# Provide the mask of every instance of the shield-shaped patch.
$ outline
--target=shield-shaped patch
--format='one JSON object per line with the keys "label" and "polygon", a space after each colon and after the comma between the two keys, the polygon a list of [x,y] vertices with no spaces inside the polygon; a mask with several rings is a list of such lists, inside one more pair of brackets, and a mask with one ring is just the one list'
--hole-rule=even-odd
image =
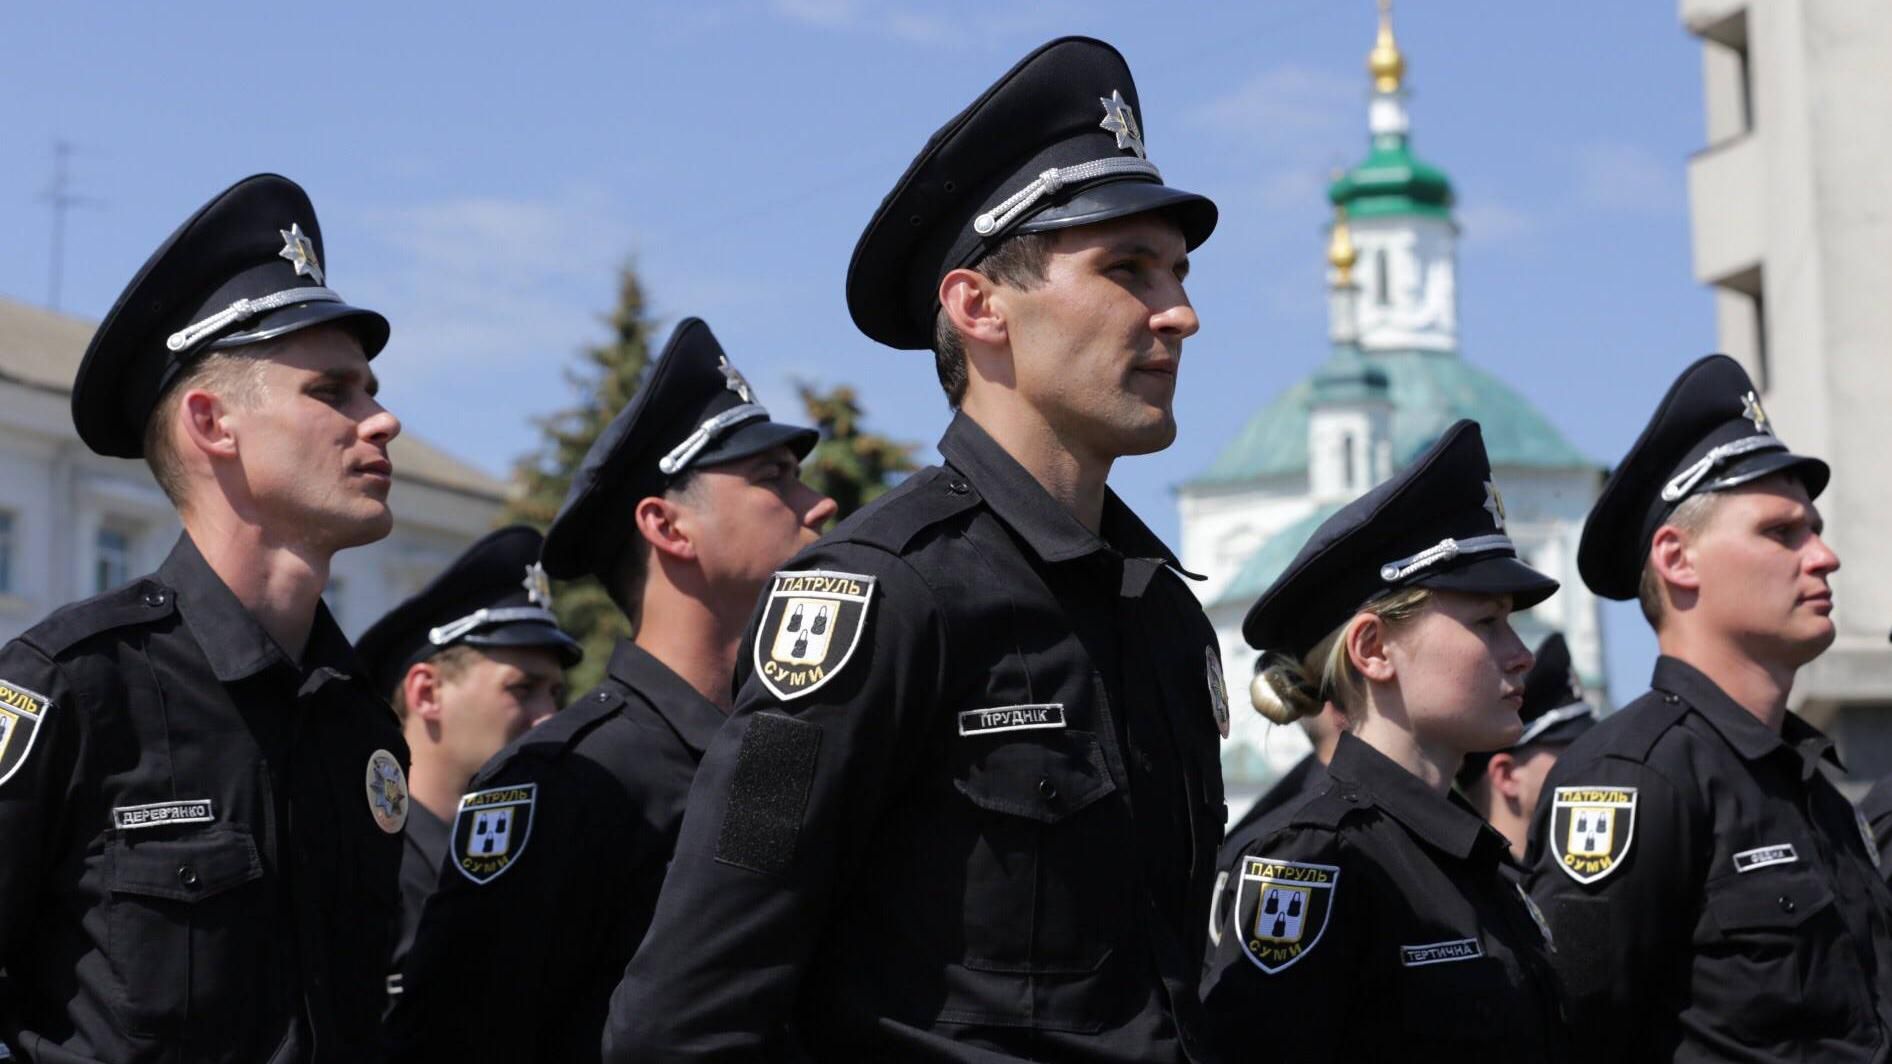
{"label": "shield-shaped patch", "polygon": [[753,662],[756,673],[771,692],[784,701],[807,695],[831,680],[849,661],[859,644],[876,578],[847,572],[811,571],[774,573],[761,624],[754,642]]}
{"label": "shield-shaped patch", "polygon": [[507,870],[521,856],[529,839],[536,797],[536,783],[472,791],[461,798],[453,827],[451,849],[454,864],[465,877],[477,884],[488,883]]}
{"label": "shield-shaped patch", "polygon": [[1328,924],[1340,870],[1334,866],[1244,856],[1235,898],[1235,931],[1240,934],[1244,952],[1255,965],[1268,974],[1276,974],[1298,961],[1317,945]]}
{"label": "shield-shaped patch", "polygon": [[1587,884],[1601,880],[1619,868],[1628,856],[1634,835],[1637,789],[1632,787],[1574,786],[1556,788],[1554,792],[1550,844],[1561,868],[1578,883]]}
{"label": "shield-shaped patch", "polygon": [[0,784],[5,784],[25,762],[45,715],[52,707],[51,699],[0,679]]}

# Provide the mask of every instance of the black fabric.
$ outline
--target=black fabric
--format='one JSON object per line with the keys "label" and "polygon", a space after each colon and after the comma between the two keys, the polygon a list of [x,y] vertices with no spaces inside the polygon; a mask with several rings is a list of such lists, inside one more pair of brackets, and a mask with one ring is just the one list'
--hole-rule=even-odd
{"label": "black fabric", "polygon": [[780,874],[793,863],[820,745],[821,731],[817,726],[776,714],[762,713],[750,718],[739,749],[716,849],[717,861],[765,874]]}
{"label": "black fabric", "polygon": [[[643,1062],[747,1060],[785,1049],[818,1060],[1181,1062],[1209,1060],[1195,995],[1217,844],[1225,821],[1216,726],[1205,665],[1217,639],[1165,546],[1112,496],[1099,535],[1088,532],[970,418],[959,416],[938,445],[945,465],[920,471],[791,561],[788,568],[860,574],[876,580],[859,649],[823,686],[787,702],[772,696],[755,671],[774,634],[750,631],[740,657],[736,712],[706,754],[650,933],[614,995],[606,1059]],[[754,724],[781,715],[820,732],[820,746],[792,860],[771,875],[716,860]],[[960,734],[958,714],[993,707],[1059,704],[1062,726]]]}
{"label": "black fabric", "polygon": [[[355,333],[370,360],[384,347],[390,333],[387,321],[378,313],[334,302],[294,303],[212,333],[177,351],[167,347],[168,336],[221,311],[239,298],[258,298],[300,288],[333,286],[315,212],[305,192],[291,180],[274,174],[259,174],[236,182],[193,213],[150,257],[120,295],[92,337],[76,377],[70,402],[75,426],[86,446],[102,455],[130,458],[142,456],[144,426],[165,385],[187,364],[211,348],[271,338],[324,323],[335,323]],[[305,237],[322,280],[283,254],[292,230]]]}
{"label": "black fabric", "polygon": [[649,922],[673,850],[697,764],[725,719],[722,712],[662,662],[629,641],[617,643],[602,683],[495,755],[468,786],[473,790],[529,784],[537,786],[529,845],[503,873],[481,884],[438,862],[419,933],[402,972],[403,989],[389,1021],[397,1061],[575,1064],[597,1059],[609,999]]}
{"label": "black fabric", "polygon": [[661,460],[712,417],[759,401],[701,318],[687,318],[679,323],[633,398],[597,436],[574,475],[569,491],[547,533],[541,559],[548,574],[568,580],[591,574],[607,580],[634,532],[633,513],[638,500],[660,494],[686,471],[746,457],[778,445],[788,445],[798,458],[805,457],[819,440],[816,430],[772,422],[763,410],[723,428],[686,466],[670,474],[660,468]]}
{"label": "black fabric", "polygon": [[[1264,1048],[1271,1058],[1298,1061],[1441,1060],[1563,1061],[1565,1040],[1557,982],[1548,962],[1549,946],[1529,911],[1507,843],[1456,794],[1441,794],[1350,732],[1341,736],[1327,770],[1328,786],[1284,809],[1277,828],[1245,845],[1227,867],[1237,881],[1249,856],[1337,868],[1326,924],[1292,963],[1270,974],[1247,956],[1235,906],[1203,980],[1203,1002],[1228,1060],[1246,1059]],[[1421,965],[1401,963],[1404,949],[1475,941],[1480,955],[1469,959]],[[1275,1017],[1261,1038],[1257,1017]]]}
{"label": "black fabric", "polygon": [[[378,749],[408,760],[396,719],[365,683],[345,638],[319,605],[302,663],[290,660],[183,537],[155,575],[63,610],[0,650],[0,679],[52,699],[30,757],[0,790],[0,968],[8,973],[0,1006],[0,1041],[39,1060],[114,1062],[379,1061],[386,966],[399,907],[400,838],[376,825],[364,782],[369,759]],[[114,819],[115,808],[205,798],[214,820],[122,828]]]}
{"label": "black fabric", "polygon": [[1555,593],[1559,583],[1519,561],[1514,547],[1447,555],[1432,564],[1411,564],[1389,573],[1394,565],[1451,543],[1504,534],[1505,517],[1477,422],[1462,419],[1447,428],[1431,446],[1405,468],[1345,506],[1321,524],[1277,578],[1250,609],[1243,622],[1243,638],[1255,648],[1302,656],[1367,602],[1406,587],[1432,587],[1511,596],[1514,609],[1523,611]]}
{"label": "black fabric", "polygon": [[[1657,659],[1651,691],[1602,721],[1567,749],[1545,781],[1527,856],[1534,895],[1552,921],[1559,947],[1555,961],[1571,981],[1571,1023],[1587,1058],[1614,1060],[1885,1061],[1892,1033],[1892,895],[1873,864],[1854,811],[1819,766],[1839,767],[1829,738],[1790,712],[1776,734],[1692,666],[1667,656]],[[1618,868],[1586,885],[1565,872],[1549,837],[1557,787],[1636,789],[1634,834]],[[1737,863],[1734,855],[1780,846],[1791,847],[1794,859],[1757,868]]]}
{"label": "black fabric", "polygon": [[937,283],[952,269],[973,265],[1014,233],[1083,224],[1159,209],[1173,213],[1191,250],[1208,238],[1217,221],[1216,207],[1205,197],[1164,187],[1153,175],[1106,175],[1087,181],[1072,181],[1004,227],[980,234],[973,221],[1054,167],[1065,168],[1104,159],[1137,159],[1145,153],[1103,125],[1115,96],[1127,104],[1141,141],[1147,138],[1139,98],[1127,63],[1114,47],[1089,37],[1056,38],[1025,57],[970,105],[934,133],[880,205],[858,241],[847,274],[847,300],[854,322],[868,337],[896,348],[924,349],[933,343]]}
{"label": "black fabric", "polygon": [[1881,856],[1880,870],[1888,879],[1892,879],[1892,776],[1879,780],[1860,803],[1860,812],[1865,817]]}
{"label": "black fabric", "polygon": [[[1626,600],[1635,597],[1654,531],[1688,496],[1738,486],[1771,472],[1791,471],[1802,481],[1810,498],[1818,498],[1830,476],[1829,466],[1819,459],[1791,454],[1775,433],[1760,404],[1759,393],[1741,365],[1725,355],[1713,354],[1696,361],[1682,372],[1663,397],[1644,430],[1608,478],[1586,522],[1579,545],[1578,567],[1586,585],[1603,598]],[[1714,465],[1678,499],[1663,498],[1665,486],[1721,445],[1746,443],[1757,448]]]}
{"label": "black fabric", "polygon": [[389,968],[391,976],[400,973],[411,950],[426,902],[435,890],[448,849],[450,825],[419,803],[412,803],[403,833],[403,854],[400,869],[401,908]]}

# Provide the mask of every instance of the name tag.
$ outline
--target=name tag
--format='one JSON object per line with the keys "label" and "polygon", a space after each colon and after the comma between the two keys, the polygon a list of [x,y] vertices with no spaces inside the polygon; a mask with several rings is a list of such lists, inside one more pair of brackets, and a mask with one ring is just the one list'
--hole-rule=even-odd
{"label": "name tag", "polygon": [[132,830],[172,824],[211,822],[215,820],[211,799],[193,799],[113,808],[112,813],[114,822],[120,830]]}
{"label": "name tag", "polygon": [[1481,944],[1476,938],[1419,945],[1406,945],[1400,947],[1402,966],[1413,967],[1475,959],[1485,955]]}
{"label": "name tag", "polygon": [[1774,865],[1794,862],[1798,860],[1797,853],[1791,844],[1775,844],[1733,854],[1733,860],[1737,873],[1747,873],[1757,869]]}
{"label": "name tag", "polygon": [[1061,729],[1066,727],[1064,705],[1055,703],[1007,706],[965,711],[958,714],[958,728],[960,736],[971,736],[1032,729]]}

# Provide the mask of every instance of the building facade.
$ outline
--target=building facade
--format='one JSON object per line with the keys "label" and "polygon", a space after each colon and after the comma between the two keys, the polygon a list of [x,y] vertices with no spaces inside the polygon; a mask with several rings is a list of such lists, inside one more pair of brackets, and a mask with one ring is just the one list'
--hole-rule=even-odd
{"label": "building facade", "polygon": [[[1210,578],[1196,586],[1221,640],[1225,673],[1239,692],[1259,656],[1240,637],[1241,618],[1326,517],[1418,456],[1459,417],[1479,421],[1503,500],[1505,528],[1528,563],[1562,581],[1562,592],[1514,620],[1522,637],[1532,644],[1553,630],[1566,634],[1581,681],[1606,703],[1599,609],[1575,570],[1581,526],[1602,484],[1602,469],[1575,450],[1553,424],[1493,373],[1461,356],[1458,343],[1454,195],[1447,175],[1413,155],[1404,87],[1404,62],[1385,11],[1368,63],[1374,88],[1368,114],[1371,147],[1365,160],[1339,177],[1328,190],[1336,215],[1329,243],[1330,356],[1316,371],[1264,405],[1207,469],[1179,487],[1183,565]],[[1238,693],[1223,765],[1233,802],[1254,794],[1307,751],[1299,728],[1279,728],[1239,706],[1247,701]]]}
{"label": "building facade", "polygon": [[[143,462],[100,457],[79,441],[70,414],[70,386],[96,324],[0,298],[0,643],[15,637],[57,607],[102,591],[155,568],[169,552],[181,530],[175,513]],[[325,598],[343,628],[352,638],[439,571],[466,546],[497,524],[505,500],[506,484],[405,433],[389,447],[397,478],[390,500],[397,518],[393,532],[381,542],[337,554]]]}
{"label": "building facade", "polygon": [[1702,43],[1707,145],[1691,158],[1688,170],[1695,277],[1714,288],[1719,345],[1746,366],[1780,432],[1795,450],[1824,457],[1834,468],[1831,483],[1818,502],[1843,568],[1834,576],[1837,644],[1798,676],[1793,707],[1834,736],[1855,779],[1892,775],[1892,539],[1892,482],[1878,430],[1892,408],[1892,132],[1892,77],[1892,5],[1854,0],[1681,0],[1681,21]]}

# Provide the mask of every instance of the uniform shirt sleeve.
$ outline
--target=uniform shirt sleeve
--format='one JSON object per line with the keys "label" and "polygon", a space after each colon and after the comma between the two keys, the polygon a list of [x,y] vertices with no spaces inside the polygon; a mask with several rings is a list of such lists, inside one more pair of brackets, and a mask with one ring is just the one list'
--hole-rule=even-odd
{"label": "uniform shirt sleeve", "polygon": [[[1202,990],[1206,1014],[1224,1060],[1340,1061],[1350,1023],[1386,1023],[1385,1016],[1359,1013],[1372,1010],[1368,949],[1374,937],[1372,927],[1373,869],[1351,854],[1339,835],[1326,827],[1289,826],[1244,849],[1229,871],[1227,904],[1220,944],[1213,945]],[[1332,871],[1333,883],[1324,915],[1312,905],[1300,928],[1300,953],[1285,963],[1279,953],[1250,951],[1258,920],[1267,920],[1255,880],[1242,880],[1249,857]]]}
{"label": "uniform shirt sleeve", "polygon": [[17,640],[0,649],[0,712],[8,713],[0,753],[0,970],[11,978],[0,979],[0,1043],[13,1044],[24,1016],[18,995],[33,985],[32,973],[22,965],[35,913],[42,910],[52,868],[58,863],[65,836],[61,826],[62,812],[72,806],[67,799],[78,783],[79,722],[71,692],[59,668],[37,650]]}
{"label": "uniform shirt sleeve", "polygon": [[841,542],[816,545],[795,567],[876,577],[856,650],[825,683],[792,699],[781,699],[748,670],[767,608],[760,609],[738,662],[738,706],[709,748],[693,782],[676,852],[649,932],[613,997],[604,1043],[606,1060],[632,1062],[751,1060],[778,1041],[804,968],[846,883],[849,853],[859,851],[942,687],[944,624],[930,588],[903,560],[874,548]]}
{"label": "uniform shirt sleeve", "polygon": [[[1527,852],[1532,894],[1553,930],[1555,949],[1550,958],[1563,984],[1574,1042],[1585,1050],[1640,1055],[1674,1037],[1674,1019],[1686,982],[1702,877],[1697,860],[1698,834],[1683,794],[1661,773],[1648,765],[1615,757],[1599,756],[1557,763],[1544,785]],[[1635,805],[1626,848],[1603,875],[1571,858],[1569,838],[1571,814],[1556,816],[1558,788],[1586,790],[1634,789]]]}

